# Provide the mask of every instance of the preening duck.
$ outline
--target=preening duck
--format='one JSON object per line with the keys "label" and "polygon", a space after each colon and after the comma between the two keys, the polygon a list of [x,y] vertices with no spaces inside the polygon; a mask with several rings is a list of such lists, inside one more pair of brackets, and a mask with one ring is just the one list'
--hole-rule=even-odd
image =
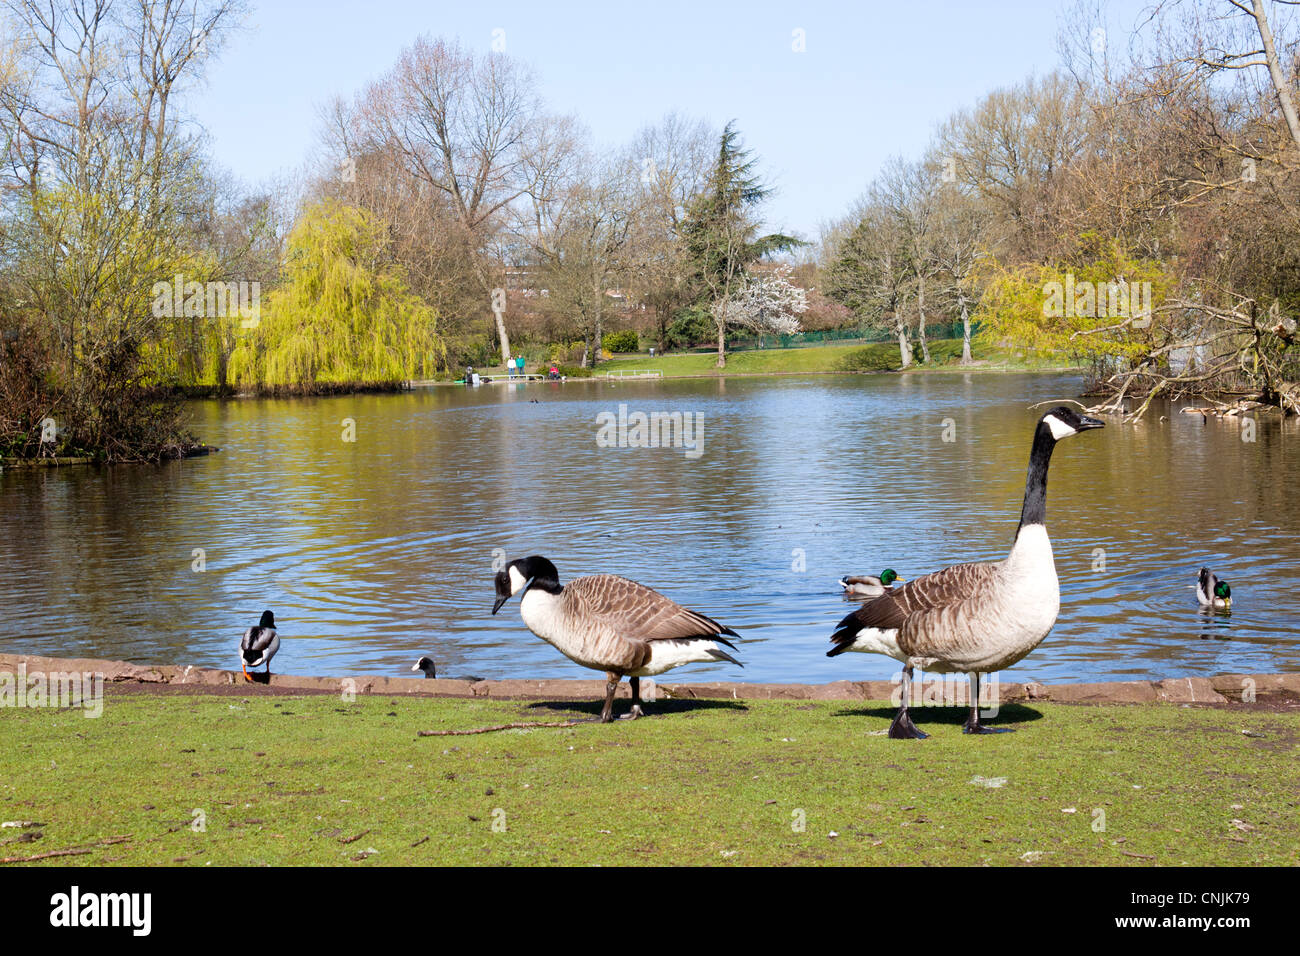
{"label": "preening duck", "polygon": [[269,666],[271,658],[277,653],[280,646],[280,639],[277,633],[273,613],[266,609],[262,614],[258,625],[247,629],[240,643],[241,668],[247,681],[252,682],[254,678],[248,672],[248,667],[256,667],[265,664],[268,681],[270,675]]}
{"label": "preening duck", "polygon": [[738,637],[735,631],[682,606],[653,590],[623,577],[601,574],[577,578],[562,587],[555,565],[545,557],[536,555],[511,561],[495,578],[496,598],[493,615],[515,594],[520,594],[521,617],[530,630],[579,665],[607,672],[606,694],[600,720],[607,723],[613,719],[613,700],[618,683],[625,675],[631,679],[632,706],[626,718],[644,717],[640,696],[640,677],[654,676],[686,663],[724,661],[741,664],[723,648],[737,649],[723,635]]}
{"label": "preening duck", "polygon": [[902,704],[888,731],[892,738],[924,738],[907,713],[914,666],[937,673],[970,673],[972,707],[964,728],[965,733],[999,732],[979,723],[979,675],[1008,668],[1032,651],[1049,634],[1059,611],[1059,585],[1045,522],[1046,483],[1051,454],[1058,441],[1105,424],[1060,405],[1043,415],[1035,427],[1022,511],[1014,542],[1008,557],[1000,561],[955,565],[919,578],[864,604],[838,624],[828,656],[854,651],[885,654],[903,662]]}
{"label": "preening duck", "polygon": [[844,589],[846,595],[856,597],[877,597],[882,595],[891,588],[894,583],[906,583],[892,568],[887,568],[878,576],[843,576],[839,582]]}
{"label": "preening duck", "polygon": [[1227,581],[1218,578],[1210,569],[1204,567],[1199,571],[1197,589],[1197,598],[1200,605],[1221,609],[1230,609],[1232,604],[1231,589]]}

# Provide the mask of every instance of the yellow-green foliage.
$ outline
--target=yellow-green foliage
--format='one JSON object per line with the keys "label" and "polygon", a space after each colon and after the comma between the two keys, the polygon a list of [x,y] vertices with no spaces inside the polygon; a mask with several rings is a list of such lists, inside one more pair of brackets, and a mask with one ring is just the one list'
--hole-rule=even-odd
{"label": "yellow-green foliage", "polygon": [[262,300],[260,322],[243,334],[229,361],[228,378],[232,383],[251,385],[307,385],[315,383],[382,383],[431,376],[445,360],[445,346],[437,331],[437,312],[408,290],[402,268],[391,257],[386,224],[363,210],[327,200],[307,208],[290,235],[280,286]]}
{"label": "yellow-green foliage", "polygon": [[985,291],[974,316],[987,340],[1045,352],[1062,352],[1093,357],[1133,358],[1147,354],[1160,336],[1163,320],[1158,311],[1176,280],[1159,261],[1131,258],[1120,242],[1085,233],[1070,260],[1045,264],[1029,263],[1010,265],[994,262],[985,275]]}

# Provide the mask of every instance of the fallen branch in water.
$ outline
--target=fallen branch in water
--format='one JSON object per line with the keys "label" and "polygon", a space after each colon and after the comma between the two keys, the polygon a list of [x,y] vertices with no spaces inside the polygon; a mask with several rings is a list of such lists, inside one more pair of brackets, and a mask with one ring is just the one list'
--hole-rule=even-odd
{"label": "fallen branch in water", "polygon": [[418,731],[418,736],[423,737],[458,735],[472,735],[510,729],[518,729],[570,727],[589,722],[590,718],[576,720],[544,722],[517,722],[495,725],[468,730],[443,730],[439,731],[425,730]]}

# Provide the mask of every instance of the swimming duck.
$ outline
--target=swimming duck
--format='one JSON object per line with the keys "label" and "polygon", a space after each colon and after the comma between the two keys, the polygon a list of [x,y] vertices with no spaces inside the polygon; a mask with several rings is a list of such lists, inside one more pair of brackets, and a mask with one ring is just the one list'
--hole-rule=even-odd
{"label": "swimming duck", "polygon": [[846,595],[856,597],[877,597],[882,595],[891,588],[894,583],[906,583],[892,568],[887,568],[878,576],[846,576],[841,578],[839,582],[844,589]]}
{"label": "swimming duck", "polygon": [[1223,609],[1230,609],[1232,604],[1231,589],[1227,581],[1218,578],[1210,569],[1204,567],[1199,571],[1197,587],[1197,598],[1201,606]]}

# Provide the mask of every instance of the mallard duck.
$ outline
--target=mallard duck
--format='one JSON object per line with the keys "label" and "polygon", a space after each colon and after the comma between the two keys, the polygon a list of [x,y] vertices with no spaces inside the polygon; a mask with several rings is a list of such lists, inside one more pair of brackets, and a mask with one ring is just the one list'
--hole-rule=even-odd
{"label": "mallard duck", "polygon": [[940,673],[970,673],[972,707],[963,731],[970,734],[1001,732],[1010,728],[987,728],[979,720],[979,675],[1008,668],[1032,651],[1049,634],[1059,611],[1059,585],[1045,522],[1046,483],[1051,454],[1058,441],[1104,425],[1102,421],[1080,415],[1066,406],[1058,406],[1042,416],[1035,426],[1022,511],[1011,551],[1005,560],[957,565],[916,579],[871,601],[844,618],[830,638],[834,645],[828,656],[854,651],[885,654],[903,662],[902,704],[887,733],[894,738],[924,738],[908,714],[913,667]]}
{"label": "mallard duck", "polygon": [[1218,578],[1210,569],[1204,567],[1199,571],[1197,587],[1197,598],[1200,605],[1221,609],[1230,609],[1232,604],[1231,589],[1227,581]]}
{"label": "mallard duck", "polygon": [[738,636],[735,631],[682,606],[651,589],[620,576],[601,574],[578,578],[562,586],[555,565],[543,556],[536,555],[511,561],[495,578],[496,599],[491,613],[495,614],[514,594],[521,594],[521,617],[530,630],[579,665],[607,672],[606,695],[600,721],[613,720],[613,700],[618,683],[625,676],[630,678],[633,704],[626,718],[644,717],[640,695],[640,677],[654,676],[686,663],[740,662],[723,648],[737,649],[723,635]]}
{"label": "mallard duck", "polygon": [[247,681],[252,682],[253,678],[249,673],[247,668],[265,664],[268,683],[270,675],[269,667],[272,657],[277,653],[280,646],[280,639],[277,633],[273,612],[265,610],[262,614],[258,625],[247,629],[240,642],[241,669]]}
{"label": "mallard duck", "polygon": [[846,595],[857,597],[876,597],[880,596],[890,589],[894,583],[906,583],[892,568],[887,568],[878,576],[846,576],[841,578],[839,582],[844,589]]}

